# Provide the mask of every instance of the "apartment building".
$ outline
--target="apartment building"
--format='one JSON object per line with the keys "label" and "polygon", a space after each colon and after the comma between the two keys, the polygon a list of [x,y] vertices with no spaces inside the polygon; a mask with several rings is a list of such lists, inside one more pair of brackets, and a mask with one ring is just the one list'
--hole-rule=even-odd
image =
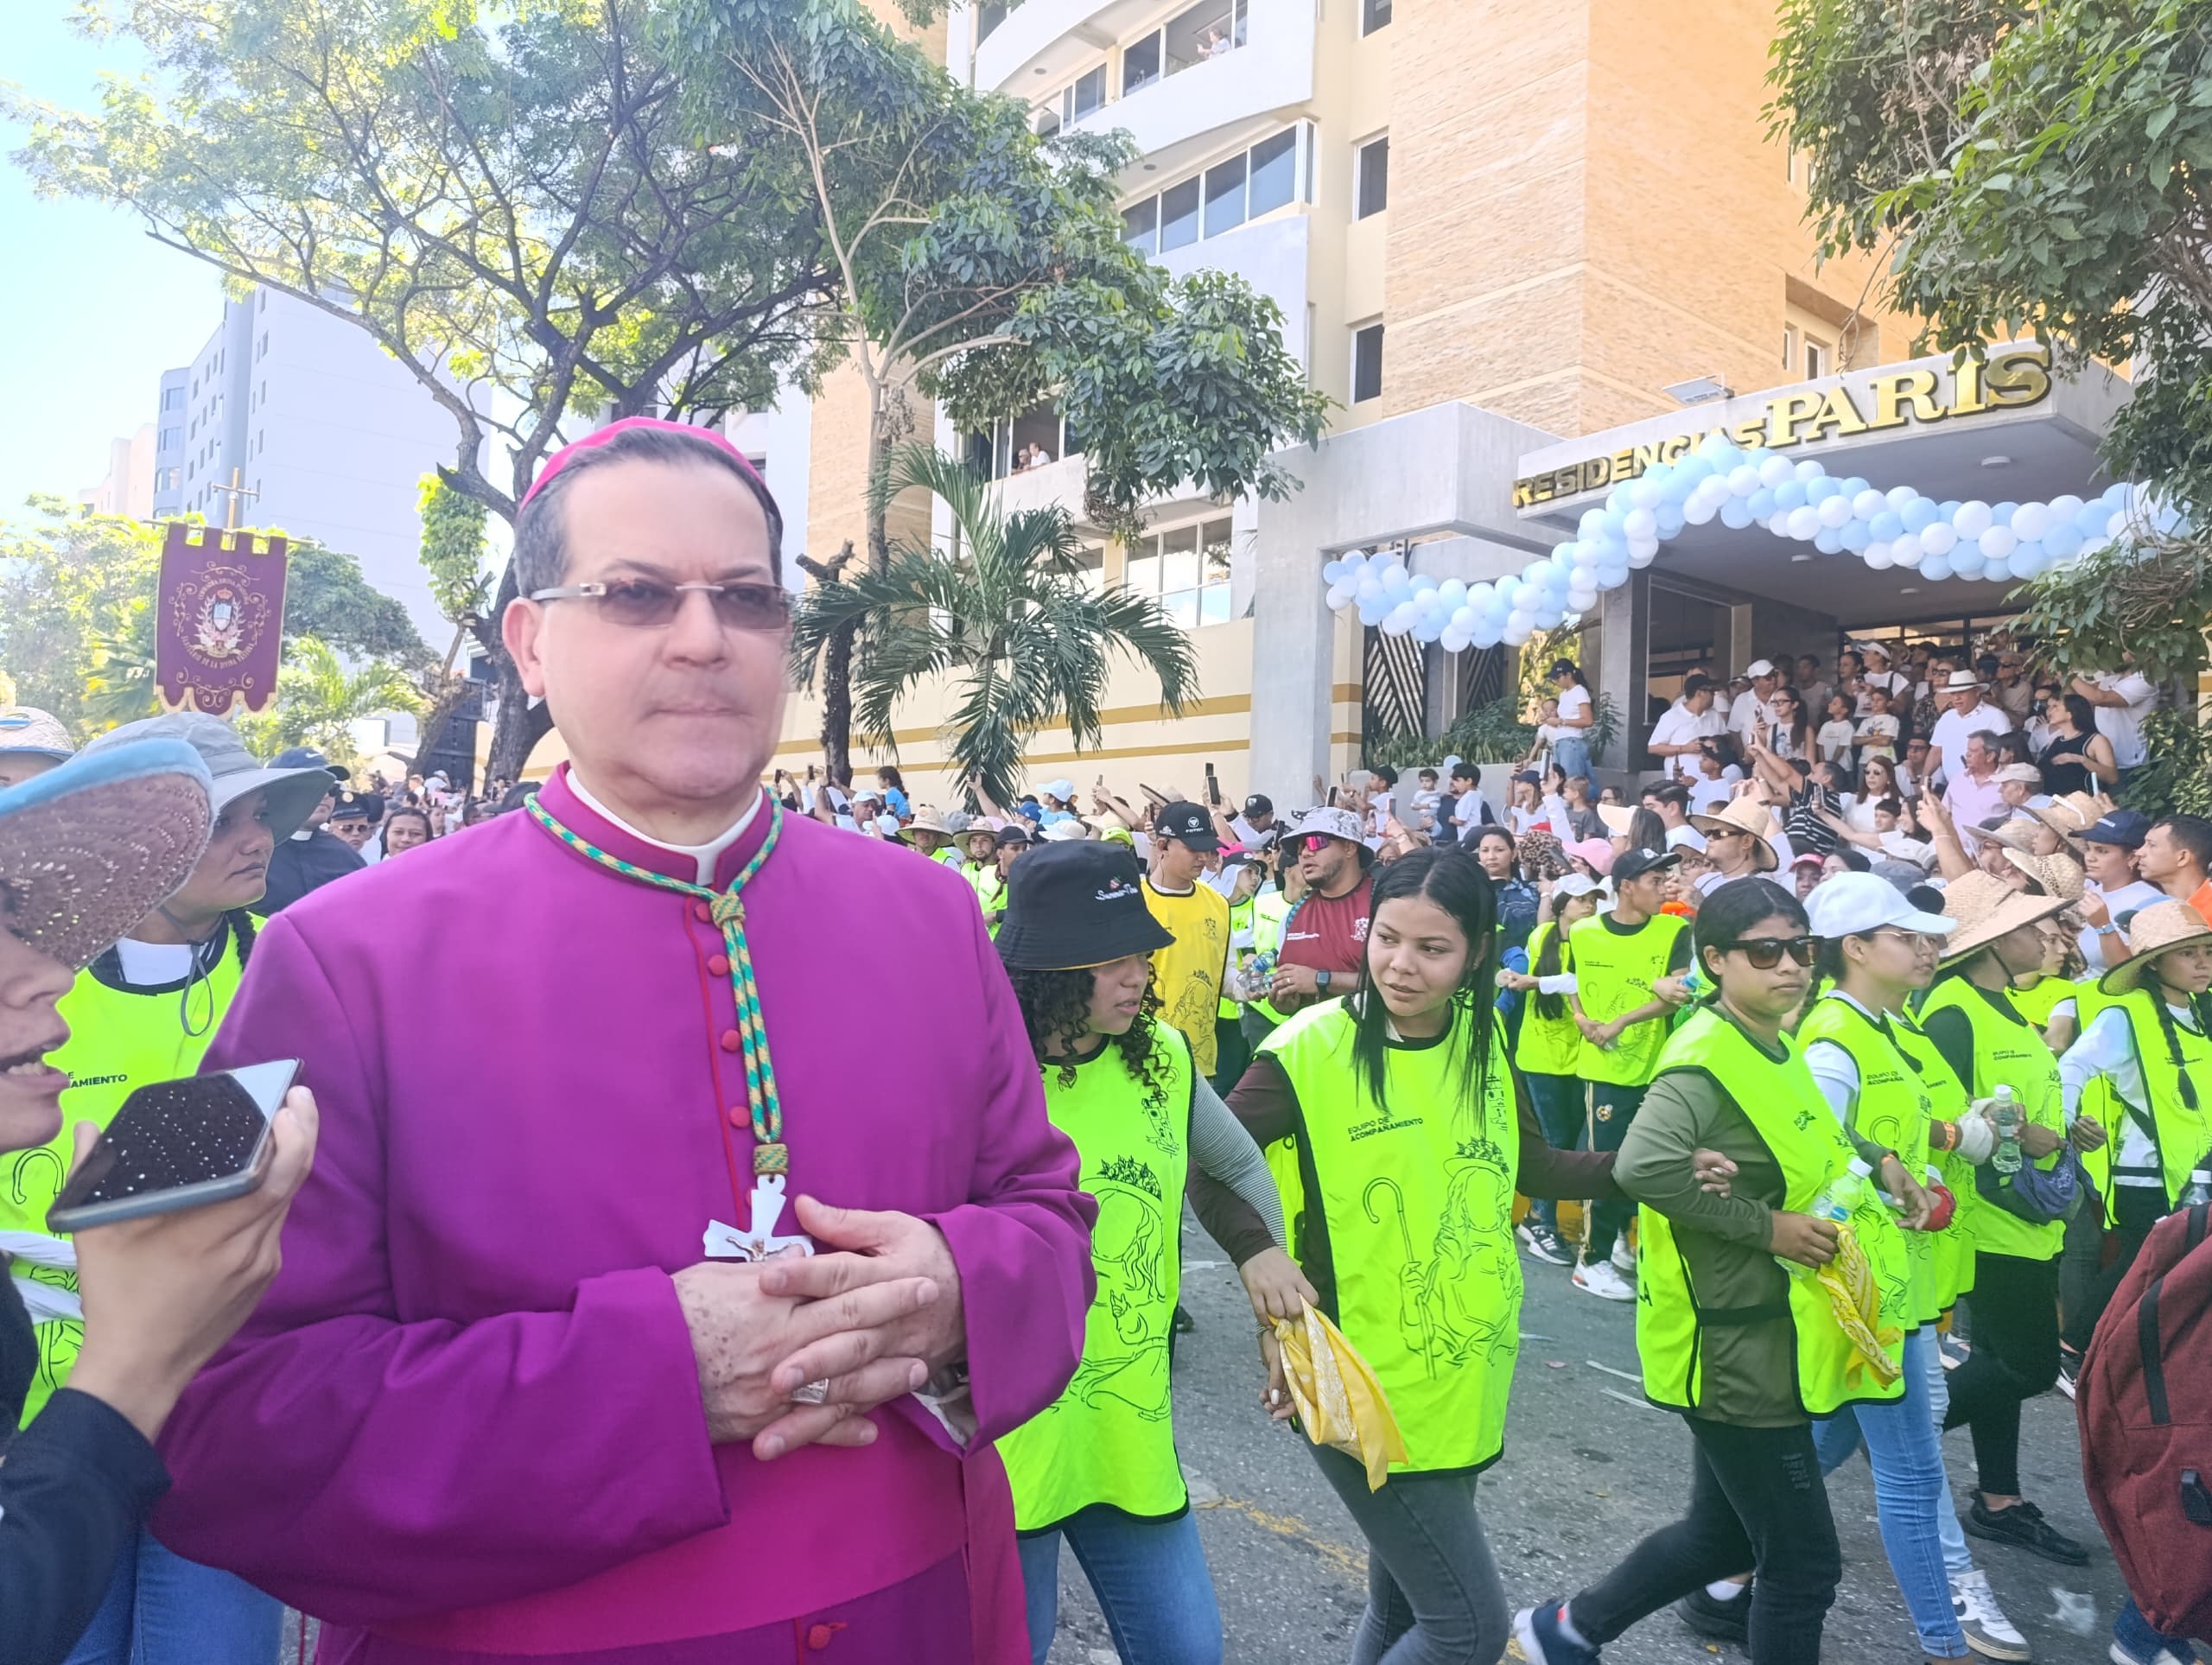
{"label": "apartment building", "polygon": [[132,436],[115,438],[109,442],[107,468],[100,482],[78,492],[77,500],[93,513],[143,519],[151,516],[155,493],[156,430],[152,423],[145,423]]}

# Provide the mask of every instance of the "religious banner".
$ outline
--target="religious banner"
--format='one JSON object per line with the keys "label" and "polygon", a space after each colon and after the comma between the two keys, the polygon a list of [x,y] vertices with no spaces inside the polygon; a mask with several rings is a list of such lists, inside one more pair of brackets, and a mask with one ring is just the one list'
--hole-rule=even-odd
{"label": "religious banner", "polygon": [[162,557],[155,626],[157,695],[166,710],[191,709],[220,716],[239,698],[251,712],[264,709],[276,691],[283,615],[287,541],[285,537],[170,522]]}

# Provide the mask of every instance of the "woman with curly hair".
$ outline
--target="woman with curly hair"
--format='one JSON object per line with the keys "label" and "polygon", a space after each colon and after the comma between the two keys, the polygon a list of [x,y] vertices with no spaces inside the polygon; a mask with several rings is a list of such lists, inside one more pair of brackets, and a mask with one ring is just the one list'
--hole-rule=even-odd
{"label": "woman with curly hair", "polygon": [[1078,1149],[1082,1185],[1098,1206],[1092,1242],[1096,1283],[1079,1369],[1059,1400],[1000,1442],[1014,1496],[1033,1661],[1042,1665],[1055,1634],[1061,1540],[1067,1539],[1085,1570],[1122,1658],[1134,1665],[1218,1665],[1224,1649],[1218,1608],[1177,1456],[1172,1422],[1172,1331],[1180,1275],[1179,1233],[1185,1181],[1193,1170],[1211,1177],[1265,1219],[1268,1236],[1240,1262],[1240,1274],[1260,1321],[1297,1314],[1315,1293],[1284,1253],[1281,1198],[1260,1152],[1196,1069],[1187,1040],[1158,1015],[1149,957],[1168,937],[1148,912],[1134,855],[1118,844],[1065,841],[1041,846],[1012,869],[998,942],[1042,1077],[1048,1115]]}

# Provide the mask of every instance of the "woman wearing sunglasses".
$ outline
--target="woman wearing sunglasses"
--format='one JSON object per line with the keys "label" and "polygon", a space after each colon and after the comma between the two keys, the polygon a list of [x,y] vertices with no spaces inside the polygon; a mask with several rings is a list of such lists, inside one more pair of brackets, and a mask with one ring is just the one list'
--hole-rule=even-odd
{"label": "woman wearing sunglasses", "polygon": [[[1911,1214],[1924,1214],[1928,1201],[1895,1153],[1860,1140],[1836,1120],[1784,1026],[1806,995],[1815,947],[1803,908],[1772,882],[1750,878],[1724,884],[1706,897],[1696,922],[1697,961],[1714,995],[1670,1036],[1617,1162],[1615,1181],[1641,1204],[1637,1339],[1647,1398],[1684,1416],[1694,1440],[1689,1506],[1684,1518],[1650,1535],[1611,1573],[1573,1598],[1522,1611],[1516,1625],[1523,1655],[1533,1665],[1595,1665],[1601,1648],[1644,1617],[1750,1565],[1757,1576],[1747,1601],[1747,1643],[1753,1665],[1800,1665],[1820,1658],[1824,1619],[1840,1574],[1840,1554],[1815,1450],[1811,1422],[1856,1401],[1903,1397],[1901,1344],[1885,1346],[1885,1366],[1861,1358],[1834,1317],[1825,1287],[1797,1269],[1822,1268],[1839,1253],[1837,1224],[1812,1212],[1817,1198],[1861,1157]],[[1890,1290],[1904,1285],[1905,1253],[1897,1221],[1872,1195],[1861,1194],[1847,1219],[1884,1293],[1883,1332],[1903,1331],[1903,1314],[1889,1312]],[[1738,1172],[1726,1198],[1701,1188],[1694,1153],[1703,1145],[1732,1160]]]}
{"label": "woman wearing sunglasses", "polygon": [[[1847,1128],[1897,1152],[1910,1170],[1938,1183],[1936,1156],[1951,1171],[1947,1190],[1972,1190],[1972,1165],[1987,1160],[1996,1142],[1988,1121],[1969,1112],[1964,1085],[1907,1014],[1908,1000],[1931,982],[1955,920],[1916,910],[1894,886],[1872,873],[1846,873],[1818,887],[1808,905],[1812,928],[1821,940],[1820,975],[1830,984],[1796,1030],[1809,1069],[1831,1109]],[[1863,1441],[1872,1467],[1884,1546],[1925,1652],[1933,1659],[1965,1659],[1972,1649],[2001,1660],[2026,1658],[2026,1643],[1998,1608],[1985,1574],[1973,1566],[1946,1477],[1932,1393],[1943,1386],[1935,1323],[1972,1281],[1973,1240],[1962,1228],[1905,1232],[1908,1295],[1903,1399],[1849,1407],[1816,1427],[1815,1442],[1825,1473],[1844,1463]],[[1948,1226],[1952,1201],[1940,1195],[1937,1216]]]}

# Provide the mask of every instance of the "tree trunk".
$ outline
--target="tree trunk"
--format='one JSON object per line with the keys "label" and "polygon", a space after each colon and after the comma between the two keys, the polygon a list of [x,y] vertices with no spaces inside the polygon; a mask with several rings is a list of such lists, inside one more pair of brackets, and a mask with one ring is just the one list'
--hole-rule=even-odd
{"label": "tree trunk", "polygon": [[519,781],[534,747],[554,726],[549,707],[542,702],[532,705],[512,658],[502,652],[499,658],[497,680],[499,710],[486,768],[487,785],[490,780]]}
{"label": "tree trunk", "polygon": [[[825,643],[820,672],[824,696],[821,736],[825,772],[833,785],[849,780],[850,772],[849,734],[851,707],[850,683],[852,656],[857,631],[846,626],[834,632]],[[854,546],[849,539],[843,543],[838,555],[824,563],[801,555],[797,558],[800,568],[819,586],[836,582],[854,558]]]}
{"label": "tree trunk", "polygon": [[431,708],[419,723],[416,754],[417,762],[442,750],[454,714],[469,697],[474,687],[466,678],[448,675],[443,680]]}

